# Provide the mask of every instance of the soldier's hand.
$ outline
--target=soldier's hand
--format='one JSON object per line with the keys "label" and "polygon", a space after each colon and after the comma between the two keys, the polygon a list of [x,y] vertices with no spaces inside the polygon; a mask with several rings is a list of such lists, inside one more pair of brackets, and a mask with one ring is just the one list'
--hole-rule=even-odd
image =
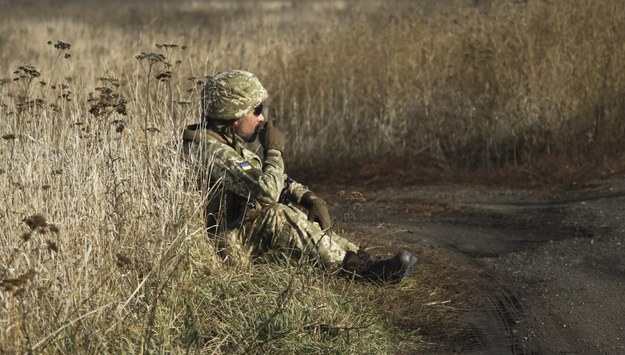
{"label": "soldier's hand", "polygon": [[305,202],[305,206],[308,210],[308,221],[318,222],[320,226],[323,230],[329,229],[331,226],[331,219],[327,207],[326,202],[322,199],[313,195],[311,195]]}
{"label": "soldier's hand", "polygon": [[285,139],[284,134],[273,125],[271,121],[265,123],[263,128],[259,132],[259,142],[263,147],[265,152],[271,149],[279,150],[281,153],[284,151],[285,143]]}

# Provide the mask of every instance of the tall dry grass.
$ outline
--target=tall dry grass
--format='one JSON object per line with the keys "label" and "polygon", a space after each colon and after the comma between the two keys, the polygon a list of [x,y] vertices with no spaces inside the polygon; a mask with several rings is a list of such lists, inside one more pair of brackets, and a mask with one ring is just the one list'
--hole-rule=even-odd
{"label": "tall dry grass", "polygon": [[387,155],[428,157],[453,168],[530,163],[547,155],[557,155],[573,165],[618,155],[623,135],[624,3],[605,0],[494,2],[478,8],[459,1],[455,6],[424,10],[410,2],[290,2],[139,2],[94,8],[96,2],[2,4],[0,27],[0,190],[3,236],[0,240],[0,323],[0,352],[238,352],[267,352],[273,350],[350,353],[362,348],[387,353],[415,336],[401,333],[380,318],[363,297],[354,296],[364,288],[330,280],[302,265],[260,266],[250,269],[230,267],[214,259],[213,246],[202,231],[201,196],[185,184],[185,165],[180,161],[179,129],[198,119],[198,95],[206,76],[228,68],[242,68],[257,73],[270,92],[268,116],[288,132],[288,163],[304,165],[319,159],[368,159]]}
{"label": "tall dry grass", "polygon": [[[213,242],[207,238],[202,225],[202,197],[186,181],[187,168],[181,160],[179,130],[198,116],[197,98],[206,75],[234,65],[230,58],[236,53],[238,65],[258,70],[262,66],[254,37],[241,41],[253,25],[209,35],[204,27],[188,27],[188,31],[156,23],[123,27],[111,18],[73,16],[71,3],[63,17],[40,15],[27,8],[21,16],[12,16],[2,21],[2,71],[7,76],[0,88],[2,147],[0,151],[0,218],[4,225],[0,246],[0,353],[177,353],[356,352],[359,348],[388,353],[401,341],[419,345],[418,335],[395,332],[366,301],[371,293],[347,282],[332,279],[304,264],[255,264],[253,268],[224,264],[217,259]],[[241,44],[254,45],[248,53]],[[147,14],[156,10],[146,3]]]}
{"label": "tall dry grass", "polygon": [[484,167],[530,163],[548,156],[561,156],[563,164],[587,164],[596,159],[620,156],[620,144],[624,131],[623,80],[625,60],[623,23],[625,12],[624,3],[617,1],[528,1],[521,4],[505,1],[495,1],[487,8],[462,6],[436,11],[429,15],[417,12],[395,13],[391,9],[374,13],[356,13],[344,21],[329,25],[312,33],[285,75],[281,74],[279,88],[289,93],[288,97],[281,97],[278,116],[288,122],[289,130],[302,140],[294,149],[304,156],[313,158],[323,153],[309,147],[333,147],[332,155],[347,158],[363,158],[387,154],[405,156],[420,154],[452,167]]}
{"label": "tall dry grass", "polygon": [[[26,16],[5,20],[3,72],[8,73],[20,64],[37,63],[45,52],[41,45],[52,38],[76,43],[73,62],[74,84],[86,91],[97,85],[96,78],[107,73],[129,76],[140,71],[138,63],[131,60],[140,50],[154,51],[154,43],[187,44],[188,50],[178,58],[183,61],[171,81],[173,100],[195,101],[196,97],[185,92],[193,85],[185,79],[209,75],[228,68],[243,68],[256,72],[271,92],[270,115],[290,132],[289,159],[297,165],[321,158],[353,159],[384,155],[429,157],[451,167],[483,167],[530,163],[548,156],[562,157],[562,162],[581,165],[605,157],[617,157],[624,130],[620,120],[623,116],[622,91],[624,57],[623,50],[625,6],[620,1],[596,0],[514,2],[501,0],[478,7],[459,1],[448,7],[431,6],[428,12],[410,2],[376,2],[280,1],[194,2],[127,5],[103,11],[104,16],[87,13],[77,4],[67,6],[62,19],[55,17],[35,21]],[[123,77],[122,90],[135,97],[143,88]],[[178,122],[197,120],[197,110],[191,109]],[[318,147],[332,147],[331,154]],[[53,68],[40,68],[48,74]]]}

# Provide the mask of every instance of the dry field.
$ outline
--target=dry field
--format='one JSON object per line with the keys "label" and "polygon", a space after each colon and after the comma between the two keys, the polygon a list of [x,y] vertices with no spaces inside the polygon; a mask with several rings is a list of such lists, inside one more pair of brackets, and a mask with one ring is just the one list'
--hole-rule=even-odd
{"label": "dry field", "polygon": [[379,294],[375,289],[335,280],[301,265],[262,264],[249,268],[225,265],[213,257],[212,245],[202,231],[200,195],[185,185],[185,167],[179,159],[179,130],[199,117],[197,101],[205,77],[230,67],[254,71],[270,91],[268,116],[288,133],[287,164],[309,170],[319,161],[370,160],[393,157],[432,162],[447,169],[529,166],[546,159],[567,166],[618,168],[625,127],[622,121],[625,113],[625,3],[615,0],[491,1],[477,5],[459,1],[450,6],[422,6],[412,1],[194,1],[122,1],[0,1],[0,221],[4,227],[0,245],[0,352],[203,352],[214,353],[286,351],[351,353],[357,351],[391,353],[408,344],[413,351],[425,346],[418,332],[397,329],[382,318],[369,299]]}

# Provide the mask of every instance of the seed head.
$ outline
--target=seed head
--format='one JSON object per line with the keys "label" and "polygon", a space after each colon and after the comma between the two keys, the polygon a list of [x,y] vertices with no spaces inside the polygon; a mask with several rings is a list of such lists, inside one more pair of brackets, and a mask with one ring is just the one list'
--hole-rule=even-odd
{"label": "seed head", "polygon": [[13,73],[16,74],[20,75],[20,78],[27,78],[31,79],[35,77],[39,77],[41,75],[40,72],[33,66],[26,65],[22,66],[19,66],[17,71]]}
{"label": "seed head", "polygon": [[27,283],[31,281],[37,273],[34,269],[30,269],[30,270],[16,278],[6,278],[0,282],[0,287],[7,291],[12,292],[14,296],[20,296],[24,291],[24,287]]}
{"label": "seed head", "polygon": [[172,75],[171,71],[165,71],[158,74],[157,74],[155,78],[160,81],[165,82],[169,81]]}
{"label": "seed head", "polygon": [[132,264],[132,260],[128,257],[124,255],[121,253],[116,253],[116,265],[121,268]]}
{"label": "seed head", "polygon": [[142,53],[134,57],[138,60],[141,61],[146,60],[152,65],[158,63],[166,63],[166,58],[163,54],[159,53],[154,53],[142,52]]}
{"label": "seed head", "polygon": [[108,84],[112,85],[113,86],[118,87],[120,86],[119,79],[112,77],[100,77],[99,80],[103,82],[105,85]]}
{"label": "seed head", "polygon": [[32,237],[33,233],[32,229],[31,231],[23,233],[21,237],[21,239],[25,242],[29,241]]}
{"label": "seed head", "polygon": [[49,224],[48,226],[49,230],[53,233],[58,234],[60,233],[60,229],[58,225],[54,224]]}
{"label": "seed head", "polygon": [[163,44],[155,44],[156,47],[160,49],[163,48],[169,49],[170,48],[176,48],[179,46],[176,44],[169,44],[165,43]]}
{"label": "seed head", "polygon": [[[54,47],[61,51],[68,50],[71,48],[71,44],[68,42],[60,41],[59,39],[54,46]],[[47,42],[50,44],[51,42],[52,41]]]}
{"label": "seed head", "polygon": [[115,129],[117,133],[122,133],[125,128],[125,122],[122,120],[114,120],[111,124],[116,126],[116,129]]}
{"label": "seed head", "polygon": [[59,249],[58,250],[58,246],[54,241],[48,240],[47,239],[46,243],[49,250],[53,252],[58,253]]}
{"label": "seed head", "polygon": [[[126,102],[125,98],[115,90],[106,86],[94,88],[99,92],[98,94],[90,93],[88,101],[91,105],[89,112],[96,117],[106,117],[112,113],[116,112],[122,115],[127,115]],[[105,81],[112,80],[107,78],[100,78],[100,80]]]}
{"label": "seed head", "polygon": [[46,217],[40,214],[36,214],[31,216],[30,216],[23,219],[23,223],[24,222],[28,225],[31,230],[35,230],[39,227],[46,227],[48,224]]}

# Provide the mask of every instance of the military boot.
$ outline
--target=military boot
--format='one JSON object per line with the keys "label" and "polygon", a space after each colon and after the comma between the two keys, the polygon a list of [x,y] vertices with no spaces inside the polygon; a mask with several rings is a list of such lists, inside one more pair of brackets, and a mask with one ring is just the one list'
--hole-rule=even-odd
{"label": "military boot", "polygon": [[391,258],[385,259],[380,259],[376,258],[361,248],[356,253],[348,251],[343,262],[343,268],[348,272],[368,281],[390,283],[398,282],[404,277],[408,276],[414,268],[418,261],[417,257],[407,250],[403,250],[399,252]]}

